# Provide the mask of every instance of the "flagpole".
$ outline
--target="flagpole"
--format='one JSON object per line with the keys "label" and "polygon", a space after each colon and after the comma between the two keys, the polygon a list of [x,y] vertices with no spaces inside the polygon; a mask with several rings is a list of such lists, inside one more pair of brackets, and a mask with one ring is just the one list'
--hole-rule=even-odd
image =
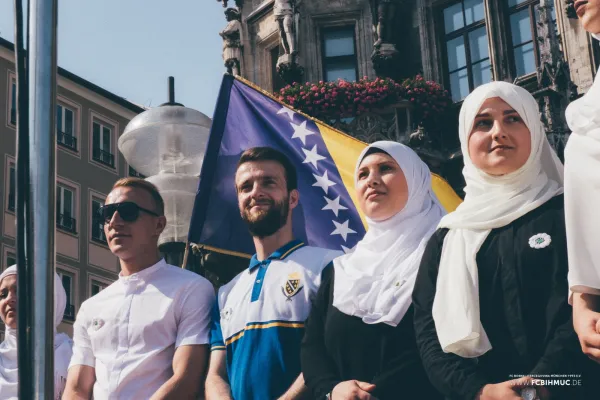
{"label": "flagpole", "polygon": [[[26,70],[25,30],[23,26],[24,12],[22,0],[14,0],[15,40],[14,48],[15,52],[16,86],[16,112],[15,119],[17,135],[16,146],[16,182],[15,203],[16,252],[17,266],[17,293],[32,293],[32,281],[30,261],[31,245],[29,241],[31,230],[27,228],[30,222],[29,207],[29,162],[28,103],[28,90]],[[18,398],[28,400],[33,398],[32,385],[32,347],[30,332],[32,317],[31,312],[19,312],[17,324],[18,366]],[[24,310],[31,310],[31,300],[29,296],[20,296],[18,307]]]}
{"label": "flagpole", "polygon": [[183,257],[183,261],[181,267],[182,269],[186,269],[187,265],[188,258],[190,245],[189,247],[189,241],[186,241],[185,245],[185,249]]}
{"label": "flagpole", "polygon": [[32,363],[32,385],[34,399],[54,399],[54,270],[55,258],[54,247],[55,225],[55,163],[56,141],[55,137],[56,53],[57,0],[30,0],[28,64],[29,88],[29,150],[31,194],[32,241],[33,245],[31,262],[33,277],[33,291],[29,294],[33,299],[30,309],[20,310],[33,316],[31,333],[33,352],[31,359]]}

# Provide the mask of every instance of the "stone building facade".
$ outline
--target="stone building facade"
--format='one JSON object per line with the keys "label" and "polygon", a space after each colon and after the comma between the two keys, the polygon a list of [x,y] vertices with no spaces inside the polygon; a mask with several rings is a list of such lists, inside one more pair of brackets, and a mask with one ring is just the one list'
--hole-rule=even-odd
{"label": "stone building facade", "polygon": [[[286,71],[288,80],[325,81],[341,78],[350,81],[365,77],[387,76],[397,80],[421,74],[425,79],[438,82],[451,92],[454,103],[450,125],[442,132],[422,132],[415,126],[407,126],[408,134],[390,135],[390,127],[397,123],[398,112],[386,120],[385,114],[360,116],[344,130],[366,141],[387,138],[408,142],[425,159],[433,170],[444,175],[460,192],[462,159],[457,136],[457,115],[463,98],[478,85],[493,80],[514,82],[528,89],[538,100],[551,142],[561,156],[569,132],[564,122],[564,110],[569,101],[585,93],[591,85],[600,64],[600,47],[573,17],[572,0],[333,0],[327,1],[305,0],[238,0],[234,2],[223,0],[223,7],[235,8],[239,15],[240,44],[237,48],[240,75],[267,90],[276,91],[285,85]],[[295,49],[294,54],[287,54],[280,38],[289,36],[289,25],[291,21]],[[282,10],[290,10],[291,17],[283,21]]]}

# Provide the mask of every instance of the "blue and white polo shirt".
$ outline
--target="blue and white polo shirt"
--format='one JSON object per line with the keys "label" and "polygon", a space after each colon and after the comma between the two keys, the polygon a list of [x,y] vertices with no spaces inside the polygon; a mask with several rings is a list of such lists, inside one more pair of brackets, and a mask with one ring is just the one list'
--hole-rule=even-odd
{"label": "blue and white polo shirt", "polygon": [[304,331],[305,320],[308,318],[312,303],[321,282],[321,271],[342,252],[307,246],[300,241],[292,241],[276,251],[263,261],[258,261],[255,255],[251,258],[249,268],[238,275],[229,283],[220,288],[214,310],[211,334],[211,351],[226,351],[229,381],[234,399],[239,400],[255,399],[259,400],[276,399],[288,389],[301,372],[300,357],[300,346]]}

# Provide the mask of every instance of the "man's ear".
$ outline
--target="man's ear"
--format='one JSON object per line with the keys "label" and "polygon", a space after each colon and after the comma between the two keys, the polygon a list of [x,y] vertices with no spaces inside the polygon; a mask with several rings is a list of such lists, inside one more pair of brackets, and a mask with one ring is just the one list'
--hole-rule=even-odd
{"label": "man's ear", "polygon": [[160,235],[164,230],[166,226],[167,221],[165,216],[161,216],[157,218],[156,230],[157,236],[161,236]]}
{"label": "man's ear", "polygon": [[292,209],[296,207],[299,203],[299,199],[300,195],[298,190],[297,189],[293,189],[290,193],[289,198],[289,208]]}

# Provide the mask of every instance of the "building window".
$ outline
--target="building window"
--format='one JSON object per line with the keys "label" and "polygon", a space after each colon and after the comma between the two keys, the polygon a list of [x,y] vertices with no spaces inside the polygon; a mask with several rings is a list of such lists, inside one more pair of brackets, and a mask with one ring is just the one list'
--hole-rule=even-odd
{"label": "building window", "polygon": [[72,150],[77,151],[77,139],[74,132],[75,120],[75,112],[72,110],[62,105],[58,104],[57,106],[56,125],[57,143]]}
{"label": "building window", "polygon": [[334,81],[341,79],[348,81],[356,81],[358,77],[355,37],[355,31],[354,26],[344,26],[346,27],[324,28],[322,31],[322,54],[323,60],[324,80],[329,81]]}
{"label": "building window", "polygon": [[10,251],[6,253],[5,265],[5,269],[11,266],[16,264],[16,254]]}
{"label": "building window", "polygon": [[[540,59],[537,38],[537,22],[539,22],[540,16],[536,8],[539,4],[539,0],[508,0],[508,11],[510,23],[513,65],[513,71],[516,76],[521,76],[536,72]],[[556,22],[556,14],[554,6],[552,12],[552,18],[555,23],[555,29],[558,30]]]}
{"label": "building window", "polygon": [[112,128],[99,121],[93,121],[93,160],[114,168],[115,165],[114,160],[114,156],[112,153]]}
{"label": "building window", "polygon": [[17,99],[16,92],[16,81],[13,77],[13,79],[11,79],[11,100],[10,105],[11,103],[10,114],[10,119],[9,121],[11,125],[16,125],[16,113],[17,109],[16,104]]}
{"label": "building window", "polygon": [[458,101],[463,99],[475,88],[480,85],[491,81],[492,77],[487,34],[485,22],[484,4],[483,0],[463,0],[443,9],[446,61],[449,82],[453,100]]}
{"label": "building window", "polygon": [[92,211],[91,236],[92,240],[106,245],[107,241],[104,232],[104,224],[101,218],[98,213],[99,208],[102,206],[103,202],[97,199],[92,199]]}
{"label": "building window", "polygon": [[95,280],[92,280],[91,285],[91,296],[94,296],[106,288],[108,285],[105,284]]}
{"label": "building window", "polygon": [[279,45],[270,50],[271,64],[271,71],[273,91],[274,92],[278,91],[287,85],[285,82],[277,72],[277,64],[280,54],[280,50],[283,50],[281,45]]}
{"label": "building window", "polygon": [[129,166],[128,171],[128,175],[131,177],[135,177],[143,179],[147,178],[146,177],[146,176],[136,171],[133,167]]}
{"label": "building window", "polygon": [[75,207],[74,203],[75,195],[74,196],[75,191],[59,184],[57,187],[57,196],[56,200],[57,210],[57,227],[71,233],[76,233],[76,220],[74,217],[74,211]]}
{"label": "building window", "polygon": [[15,165],[12,161],[9,164],[9,175],[8,200],[7,209],[13,212],[15,211],[16,197],[16,172]]}
{"label": "building window", "polygon": [[74,292],[73,288],[74,280],[73,275],[59,270],[57,272],[61,280],[66,293],[67,300],[63,320],[74,321],[75,319],[75,308],[73,302],[73,294]]}

